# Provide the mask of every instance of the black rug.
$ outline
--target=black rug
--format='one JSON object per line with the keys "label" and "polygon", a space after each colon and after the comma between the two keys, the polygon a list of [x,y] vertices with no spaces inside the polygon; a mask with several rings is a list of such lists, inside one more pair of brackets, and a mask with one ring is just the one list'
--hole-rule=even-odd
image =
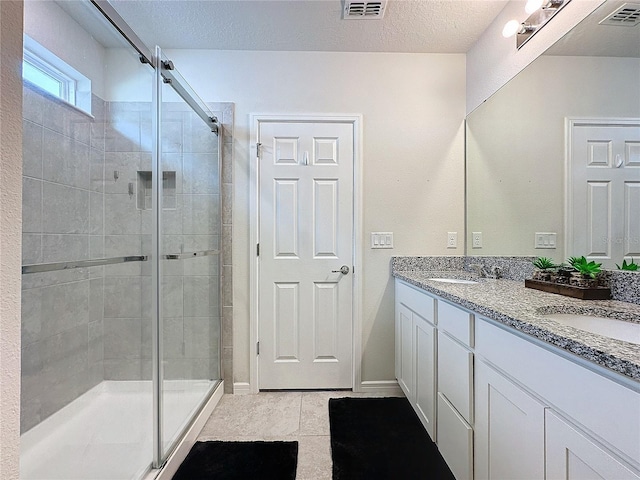
{"label": "black rug", "polygon": [[297,464],[298,442],[234,442],[208,441],[195,444],[174,476],[174,480],[295,480]]}
{"label": "black rug", "polygon": [[406,398],[339,398],[329,400],[329,408],[331,443],[333,463],[333,480],[381,480],[385,479],[456,480],[439,453],[436,446],[431,440]]}

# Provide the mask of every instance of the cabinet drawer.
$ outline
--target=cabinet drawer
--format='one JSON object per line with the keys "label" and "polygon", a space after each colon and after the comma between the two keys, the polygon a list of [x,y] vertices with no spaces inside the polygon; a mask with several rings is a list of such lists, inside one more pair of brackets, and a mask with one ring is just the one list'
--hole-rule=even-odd
{"label": "cabinet drawer", "polygon": [[438,391],[443,393],[449,401],[468,422],[472,423],[473,401],[473,353],[449,337],[446,333],[438,332]]}
{"label": "cabinet drawer", "polygon": [[396,302],[403,304],[426,320],[432,323],[435,321],[434,309],[435,299],[419,289],[399,280],[396,280],[396,289],[395,293],[396,297]]}
{"label": "cabinet drawer", "polygon": [[438,305],[438,314],[437,318],[438,326],[469,347],[474,347],[474,319],[472,314],[447,303],[439,300]]}
{"label": "cabinet drawer", "polygon": [[441,393],[438,393],[438,423],[437,444],[440,452],[457,480],[467,480],[472,479],[473,439],[473,431],[471,427],[456,411],[453,407]]}

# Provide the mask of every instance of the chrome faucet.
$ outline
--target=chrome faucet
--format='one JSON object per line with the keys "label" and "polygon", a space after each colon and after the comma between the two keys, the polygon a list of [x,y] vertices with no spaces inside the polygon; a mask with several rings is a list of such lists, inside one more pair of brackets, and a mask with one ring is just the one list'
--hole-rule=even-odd
{"label": "chrome faucet", "polygon": [[501,278],[502,274],[502,269],[497,266],[492,266],[489,271],[484,265],[478,264],[469,264],[469,268],[476,272],[479,277],[484,278],[488,278],[497,279]]}

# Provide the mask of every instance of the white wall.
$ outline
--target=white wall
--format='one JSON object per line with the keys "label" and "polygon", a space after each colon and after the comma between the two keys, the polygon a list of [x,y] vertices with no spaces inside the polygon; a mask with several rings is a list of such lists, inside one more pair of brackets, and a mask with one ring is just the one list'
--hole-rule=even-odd
{"label": "white wall", "polygon": [[84,75],[92,80],[92,92],[103,98],[104,93],[104,78],[105,54],[104,47],[99,43],[82,27],[52,0],[30,0],[25,3],[24,14],[24,32],[36,41]]}
{"label": "white wall", "polygon": [[605,0],[573,0],[567,5],[525,45],[520,50],[516,50],[516,38],[503,38],[502,30],[507,21],[514,19],[522,22],[528,17],[523,8],[527,1],[521,0],[511,0],[467,53],[467,70],[466,113],[472,111],[547,49],[600,5]]}
{"label": "white wall", "polygon": [[[228,101],[236,104],[235,118],[233,219],[234,313],[234,382],[249,382],[249,262],[255,246],[249,244],[249,162],[253,160],[249,120],[249,113],[363,113],[364,135],[363,179],[364,187],[364,264],[361,274],[364,281],[362,378],[366,381],[394,380],[393,286],[389,262],[392,255],[421,254],[463,254],[464,205],[463,174],[464,169],[465,55],[340,53],[312,52],[271,52],[176,50],[166,54],[205,101]],[[394,231],[395,250],[369,250],[369,231]],[[451,251],[445,248],[447,231],[459,231],[459,248]]]}
{"label": "white wall", "polygon": [[17,480],[19,476],[20,354],[21,334],[20,301],[21,278],[20,274],[21,256],[22,125],[22,82],[20,76],[22,56],[22,30],[23,6],[22,1],[0,1],[0,55],[2,59],[0,66],[0,302],[0,477],[4,480]]}

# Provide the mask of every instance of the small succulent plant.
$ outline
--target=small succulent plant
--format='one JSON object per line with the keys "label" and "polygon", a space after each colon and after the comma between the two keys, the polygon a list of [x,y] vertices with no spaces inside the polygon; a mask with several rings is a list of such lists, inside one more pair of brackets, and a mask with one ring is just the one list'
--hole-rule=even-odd
{"label": "small succulent plant", "polygon": [[571,265],[574,268],[584,277],[589,277],[595,279],[601,270],[601,263],[597,263],[594,261],[589,261],[583,256],[578,258],[574,257],[569,258],[568,261]]}
{"label": "small succulent plant", "polygon": [[622,266],[616,264],[616,266],[619,270],[632,271],[638,271],[639,267],[639,265],[634,262],[633,258],[632,258],[630,263],[627,263],[625,258],[623,261]]}
{"label": "small succulent plant", "polygon": [[538,257],[537,259],[532,262],[535,267],[541,270],[550,270],[556,267],[555,263],[551,259],[544,257]]}

